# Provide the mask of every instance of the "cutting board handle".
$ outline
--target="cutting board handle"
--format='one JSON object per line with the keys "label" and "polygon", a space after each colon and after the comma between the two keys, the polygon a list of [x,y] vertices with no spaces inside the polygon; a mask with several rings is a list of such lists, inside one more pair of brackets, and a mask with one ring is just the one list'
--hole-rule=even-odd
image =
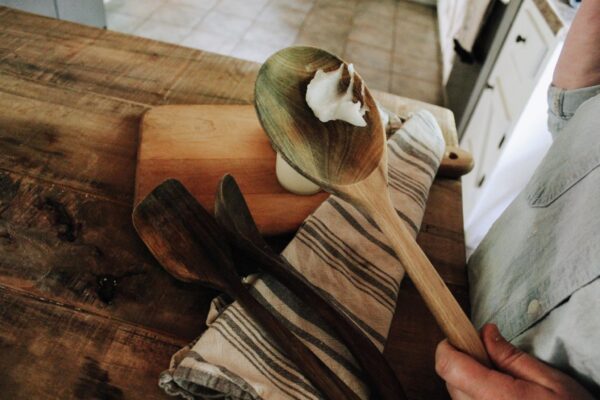
{"label": "cutting board handle", "polygon": [[468,173],[473,169],[474,163],[472,155],[467,151],[457,146],[447,146],[444,153],[437,175],[441,177],[452,178],[459,178]]}

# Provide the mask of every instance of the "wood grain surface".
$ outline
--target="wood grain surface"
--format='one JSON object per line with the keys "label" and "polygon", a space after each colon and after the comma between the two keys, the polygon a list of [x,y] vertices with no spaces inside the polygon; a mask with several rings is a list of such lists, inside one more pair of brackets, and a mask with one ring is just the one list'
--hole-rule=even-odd
{"label": "wood grain surface", "polygon": [[261,232],[270,235],[293,231],[329,195],[323,192],[310,196],[297,196],[287,191],[278,183],[275,173],[275,154],[259,123],[253,105],[196,105],[192,106],[177,105],[156,107],[145,114],[140,127],[140,141],[136,177],[135,204],[160,183],[169,178],[179,179],[205,208],[213,210],[217,185],[222,176],[229,173],[238,180]]}
{"label": "wood grain surface", "polygon": [[[258,64],[130,36],[35,16],[0,7],[0,355],[0,394],[9,399],[169,398],[157,388],[158,373],[167,367],[171,354],[202,331],[208,303],[214,293],[175,281],[159,267],[137,237],[131,224],[138,128],[142,114],[153,106],[167,104],[251,104]],[[436,377],[432,363],[435,344],[442,336],[408,280],[403,284],[390,337],[385,352],[411,399],[447,398],[443,383]],[[438,179],[433,185],[418,241],[454,293],[466,307],[467,298],[460,190],[460,180]],[[380,93],[392,110],[408,109],[420,103]],[[438,108],[448,121],[452,120],[451,112]]]}
{"label": "wood grain surface", "polygon": [[[213,210],[217,184],[220,178],[228,173],[234,176],[239,183],[260,231],[267,235],[276,235],[295,231],[308,215],[328,197],[324,191],[310,196],[298,196],[287,191],[278,183],[275,173],[275,153],[259,122],[253,105],[210,105],[168,105],[155,107],[145,113],[140,125],[138,158],[136,170],[134,204],[136,204],[155,187],[168,178],[179,179],[205,208]],[[424,106],[434,113],[448,141],[452,143],[455,139],[454,123],[450,112],[442,108],[412,101],[401,101],[396,97],[388,97],[382,92],[374,94],[390,109],[398,110],[405,119],[412,112]],[[451,170],[453,160],[445,158],[446,169]]]}

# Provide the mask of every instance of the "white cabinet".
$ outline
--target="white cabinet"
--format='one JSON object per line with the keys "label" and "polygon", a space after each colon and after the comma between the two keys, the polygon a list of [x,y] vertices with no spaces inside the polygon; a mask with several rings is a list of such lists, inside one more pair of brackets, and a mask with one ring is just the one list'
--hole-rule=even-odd
{"label": "white cabinet", "polygon": [[524,0],[508,33],[489,76],[461,139],[461,146],[472,153],[475,163],[475,169],[463,178],[463,207],[466,220],[474,208],[493,171],[504,149],[504,145],[511,135],[518,120],[530,97],[542,71],[559,41],[557,37],[548,26],[544,18],[532,0]]}
{"label": "white cabinet", "polygon": [[522,5],[508,34],[488,79],[488,84],[498,90],[508,108],[512,119],[518,118],[535,85],[542,66],[556,43],[555,37],[537,8],[531,0],[525,0]]}
{"label": "white cabinet", "polygon": [[102,28],[106,28],[106,18],[103,0],[0,0],[0,6],[5,6],[49,17],[61,19]]}
{"label": "white cabinet", "polygon": [[55,18],[57,17],[56,8],[53,0],[0,0],[0,5],[5,6],[12,8],[18,9],[32,13]]}
{"label": "white cabinet", "polygon": [[98,27],[103,28],[107,27],[103,0],[54,0],[57,6],[58,16],[61,20],[65,20]]}
{"label": "white cabinet", "polygon": [[474,112],[471,120],[461,142],[462,147],[475,156],[476,162],[473,171],[464,177],[462,182],[463,190],[463,201],[465,210],[472,209],[476,200],[499,156],[507,137],[507,133],[510,125],[510,119],[505,105],[498,90],[487,87],[483,92]]}

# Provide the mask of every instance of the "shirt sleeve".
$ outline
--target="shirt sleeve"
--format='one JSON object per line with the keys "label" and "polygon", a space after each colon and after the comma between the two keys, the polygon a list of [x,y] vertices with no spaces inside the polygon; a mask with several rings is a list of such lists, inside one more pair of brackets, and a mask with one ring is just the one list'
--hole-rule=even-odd
{"label": "shirt sleeve", "polygon": [[582,103],[595,96],[600,94],[600,85],[568,90],[559,88],[551,84],[548,90],[548,127],[554,139],[566,125]]}

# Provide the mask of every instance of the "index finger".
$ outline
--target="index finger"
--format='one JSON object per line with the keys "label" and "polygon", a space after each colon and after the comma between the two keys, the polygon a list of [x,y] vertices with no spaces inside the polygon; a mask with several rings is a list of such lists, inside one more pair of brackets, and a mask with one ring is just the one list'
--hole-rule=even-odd
{"label": "index finger", "polygon": [[438,344],[436,351],[436,373],[450,385],[471,397],[479,399],[487,399],[514,398],[510,389],[514,379],[508,376],[486,367],[467,355],[457,350],[449,344],[446,339]]}

